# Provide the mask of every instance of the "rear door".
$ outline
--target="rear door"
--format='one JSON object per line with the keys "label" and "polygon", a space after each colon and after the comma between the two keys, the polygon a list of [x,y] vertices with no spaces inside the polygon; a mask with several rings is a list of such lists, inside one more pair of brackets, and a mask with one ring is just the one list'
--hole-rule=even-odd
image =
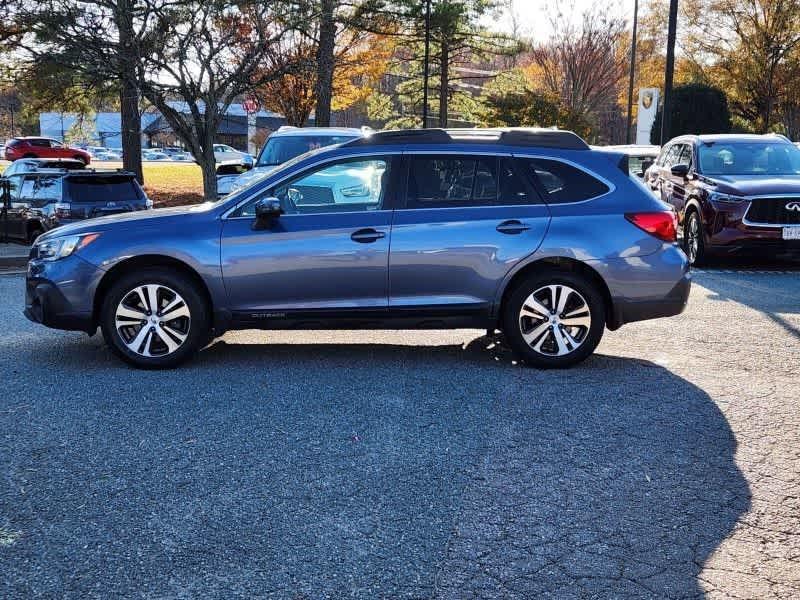
{"label": "rear door", "polygon": [[519,175],[515,160],[510,155],[474,154],[429,154],[424,152],[404,155],[405,182],[404,201],[395,213],[392,229],[392,243],[389,264],[389,309],[395,311],[447,308],[450,315],[475,316],[489,311],[501,281],[513,266],[538,248],[547,229],[550,218],[549,212],[531,186]]}

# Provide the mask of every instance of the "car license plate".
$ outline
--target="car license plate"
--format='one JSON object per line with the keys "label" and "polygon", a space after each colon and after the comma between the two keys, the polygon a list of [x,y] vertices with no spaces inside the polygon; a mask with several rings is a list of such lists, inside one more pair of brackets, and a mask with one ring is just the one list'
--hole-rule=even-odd
{"label": "car license plate", "polygon": [[791,227],[783,227],[782,234],[782,238],[785,240],[800,240],[800,226],[793,226]]}

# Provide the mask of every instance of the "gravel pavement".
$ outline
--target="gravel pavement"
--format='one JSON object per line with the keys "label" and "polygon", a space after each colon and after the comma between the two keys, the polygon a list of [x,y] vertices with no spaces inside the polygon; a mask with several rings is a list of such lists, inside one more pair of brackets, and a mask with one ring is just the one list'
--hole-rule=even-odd
{"label": "gravel pavement", "polygon": [[500,339],[488,339],[479,332],[239,332],[228,334],[187,367],[170,372],[137,372],[113,360],[98,337],[47,330],[22,318],[23,277],[0,275],[0,597],[5,598],[541,598],[799,598],[800,582],[800,272],[697,272],[688,311],[679,317],[631,325],[606,335],[596,355],[570,372],[542,372],[518,366]]}

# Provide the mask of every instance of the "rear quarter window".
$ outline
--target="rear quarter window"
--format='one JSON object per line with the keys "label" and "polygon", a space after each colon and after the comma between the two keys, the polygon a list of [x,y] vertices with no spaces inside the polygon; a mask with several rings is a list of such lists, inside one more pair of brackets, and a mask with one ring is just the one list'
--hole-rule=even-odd
{"label": "rear quarter window", "polygon": [[548,204],[560,204],[578,202],[604,195],[610,191],[607,185],[595,177],[583,170],[561,161],[542,159],[523,159],[527,173]]}
{"label": "rear quarter window", "polygon": [[139,187],[133,178],[119,177],[82,177],[78,176],[68,178],[69,199],[76,203],[106,203],[110,201],[117,202],[134,202],[144,200]]}

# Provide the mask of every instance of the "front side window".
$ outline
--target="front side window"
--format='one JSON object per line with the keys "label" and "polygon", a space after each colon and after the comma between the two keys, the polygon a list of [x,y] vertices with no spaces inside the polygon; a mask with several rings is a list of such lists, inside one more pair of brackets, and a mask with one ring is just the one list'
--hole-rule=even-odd
{"label": "front side window", "polygon": [[681,152],[676,161],[675,165],[682,165],[691,166],[692,162],[692,147],[688,144],[683,144]]}
{"label": "front side window", "polygon": [[542,193],[547,204],[558,204],[583,201],[603,195],[609,191],[609,187],[597,178],[578,168],[560,161],[544,159],[523,159],[528,168],[528,173]]}
{"label": "front side window", "polygon": [[313,214],[339,212],[355,212],[380,210],[385,206],[390,169],[390,162],[388,158],[359,158],[330,163],[314,168],[297,177],[276,186],[236,211],[232,216],[255,216],[254,204],[261,198],[274,197],[280,201],[285,214]]}
{"label": "front side window", "polygon": [[460,157],[416,156],[411,158],[408,186],[408,208],[450,207],[461,206],[477,206],[496,203],[498,195],[497,162],[496,157]]}

